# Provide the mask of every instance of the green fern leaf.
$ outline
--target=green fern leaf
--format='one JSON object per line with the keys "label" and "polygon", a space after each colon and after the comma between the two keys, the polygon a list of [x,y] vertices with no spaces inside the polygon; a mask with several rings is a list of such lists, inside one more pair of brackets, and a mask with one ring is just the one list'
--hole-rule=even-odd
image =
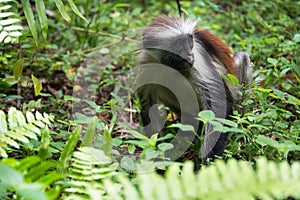
{"label": "green fern leaf", "polygon": [[3,111],[0,111],[0,156],[7,157],[6,149],[9,145],[16,148],[20,148],[20,145],[27,144],[30,142],[30,139],[37,140],[41,133],[41,129],[45,128],[47,124],[50,125],[53,118],[52,116],[45,114],[43,115],[37,111],[35,116],[30,112],[27,111],[25,117],[22,112],[13,107],[11,107],[8,112],[7,117]]}

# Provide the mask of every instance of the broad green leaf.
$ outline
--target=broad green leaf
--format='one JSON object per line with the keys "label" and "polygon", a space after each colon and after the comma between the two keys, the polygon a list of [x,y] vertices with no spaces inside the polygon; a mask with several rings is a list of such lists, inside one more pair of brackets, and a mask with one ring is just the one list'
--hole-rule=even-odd
{"label": "broad green leaf", "polygon": [[267,61],[274,66],[276,66],[278,64],[278,60],[273,58],[268,58]]}
{"label": "broad green leaf", "polygon": [[27,170],[31,167],[39,163],[40,163],[41,159],[37,156],[29,156],[21,160],[19,164],[16,168],[19,172],[22,172]]}
{"label": "broad green leaf", "polygon": [[172,149],[174,147],[173,144],[169,143],[161,143],[158,145],[158,149],[164,152],[165,151]]}
{"label": "broad green leaf", "polygon": [[237,128],[238,126],[238,124],[236,122],[229,120],[221,118],[215,118],[215,120],[220,122],[228,126]]}
{"label": "broad green leaf", "polygon": [[57,162],[55,161],[45,161],[43,162],[42,162],[38,165],[35,167],[34,167],[31,169],[24,175],[25,181],[30,182],[32,182],[36,180],[41,177],[45,176],[48,170],[52,169],[56,169],[57,166]]}
{"label": "broad green leaf", "polygon": [[55,182],[56,181],[60,180],[62,177],[63,176],[59,173],[53,172],[51,173],[50,173],[46,175],[40,177],[36,182],[41,183],[42,183],[42,185],[44,186],[44,190],[45,189]]}
{"label": "broad green leaf", "polygon": [[68,0],[68,2],[71,8],[76,15],[77,13],[77,15],[88,23],[87,19],[82,15],[75,4],[73,0]]}
{"label": "broad green leaf", "polygon": [[158,137],[158,133],[157,133],[155,134],[154,134],[150,137],[149,142],[150,145],[154,147],[156,144]]}
{"label": "broad green leaf", "polygon": [[41,143],[39,147],[39,150],[38,155],[42,160],[46,160],[46,159],[48,155],[48,151],[50,143],[50,135],[49,130],[47,126],[45,126],[45,128],[42,133]]}
{"label": "broad green leaf", "polygon": [[128,150],[129,154],[133,154],[135,152],[136,148],[136,146],[132,144],[131,144],[129,145],[128,146]]}
{"label": "broad green leaf", "polygon": [[212,121],[209,123],[213,125],[213,131],[220,132],[222,132],[224,127],[222,123],[216,121]]}
{"label": "broad green leaf", "polygon": [[117,7],[131,7],[131,4],[129,3],[118,3],[113,6]]}
{"label": "broad green leaf", "polygon": [[121,159],[121,164],[120,164],[122,168],[123,168],[130,171],[134,171],[135,169],[135,163],[132,159],[132,158],[126,156]]}
{"label": "broad green leaf", "polygon": [[149,142],[148,141],[138,140],[127,140],[129,141],[124,141],[124,143],[134,144],[135,145],[143,149],[145,149],[149,147]]}
{"label": "broad green leaf", "polygon": [[39,79],[37,78],[32,74],[33,75],[31,75],[34,87],[35,95],[36,96],[38,96],[40,92],[42,89],[42,85]]}
{"label": "broad green leaf", "polygon": [[256,143],[257,143],[263,146],[267,145],[277,148],[279,147],[279,143],[277,141],[262,135],[258,135],[256,139]]}
{"label": "broad green leaf", "polygon": [[215,113],[214,115],[213,111],[209,110],[204,110],[202,111],[198,114],[199,118],[197,119],[199,119],[206,124],[206,123],[211,121],[215,119]]}
{"label": "broad green leaf", "polygon": [[42,0],[35,0],[35,3],[39,19],[42,31],[43,38],[46,40],[47,37],[48,25],[45,6],[44,3],[44,1]]}
{"label": "broad green leaf", "polygon": [[25,16],[26,19],[31,32],[35,41],[36,46],[38,46],[38,36],[36,24],[34,17],[34,16],[33,12],[31,8],[30,1],[28,0],[21,0],[22,3]]}
{"label": "broad green leaf", "polygon": [[252,88],[256,91],[259,91],[265,93],[269,93],[273,91],[271,89],[261,88],[263,87],[259,87],[257,88]]}
{"label": "broad green leaf", "polygon": [[106,127],[103,132],[104,143],[103,148],[104,153],[108,156],[110,156],[112,151],[112,138],[111,133]]}
{"label": "broad green leaf", "polygon": [[112,141],[112,145],[118,147],[116,146],[120,146],[123,142],[122,139],[117,138],[113,138]]}
{"label": "broad green leaf", "polygon": [[229,128],[224,126],[222,130],[223,133],[243,133],[243,130],[242,129],[234,128]]}
{"label": "broad green leaf", "polygon": [[167,135],[160,137],[156,140],[159,141],[157,142],[170,139],[174,138],[174,134],[168,133]]}
{"label": "broad green leaf", "polygon": [[298,43],[299,41],[300,43],[300,33],[296,33],[298,34],[295,34],[293,38],[294,42]]}
{"label": "broad green leaf", "polygon": [[190,131],[194,132],[194,127],[191,125],[189,125],[178,123],[170,125],[169,124],[168,128],[178,128],[183,131]]}
{"label": "broad green leaf", "polygon": [[138,139],[145,140],[149,140],[149,138],[142,134],[134,130],[120,130],[120,132],[125,132],[129,133],[133,136]]}
{"label": "broad green leaf", "polygon": [[14,186],[16,184],[20,184],[24,181],[22,176],[14,169],[4,164],[0,163],[0,172],[1,170],[0,177],[0,183],[1,187],[3,185]]}
{"label": "broad green leaf", "polygon": [[296,151],[300,151],[300,145],[295,144],[293,141],[289,140],[285,140],[284,142],[283,140],[282,146],[286,147],[288,150]]}
{"label": "broad green leaf", "polygon": [[28,184],[23,184],[18,188],[17,189],[17,193],[22,196],[25,198],[23,199],[38,200],[47,200],[47,198],[45,194],[42,190],[42,184],[32,183]]}
{"label": "broad green leaf", "polygon": [[96,127],[95,126],[96,117],[94,117],[93,119],[92,117],[92,121],[89,124],[87,130],[82,139],[82,142],[81,147],[85,146],[88,147],[92,146],[93,138],[94,140],[95,131]]}
{"label": "broad green leaf", "polygon": [[157,151],[152,147],[145,149],[142,153],[141,158],[145,158],[147,160],[151,160],[159,157],[159,152]]}
{"label": "broad green leaf", "polygon": [[59,11],[65,20],[68,22],[71,20],[70,17],[66,11],[63,3],[61,0],[54,0],[57,7]]}
{"label": "broad green leaf", "polygon": [[233,83],[235,84],[233,85],[238,85],[239,83],[239,81],[237,77],[231,74],[226,75],[228,76],[228,77],[232,82]]}
{"label": "broad green leaf", "polygon": [[79,126],[74,129],[65,146],[63,150],[62,151],[61,155],[59,159],[60,166],[60,171],[62,171],[66,170],[69,166],[70,163],[69,162],[76,146],[78,142],[81,132],[82,128],[83,127]]}
{"label": "broad green leaf", "polygon": [[19,59],[15,64],[13,70],[14,76],[17,81],[22,73],[23,69],[23,67],[24,59]]}

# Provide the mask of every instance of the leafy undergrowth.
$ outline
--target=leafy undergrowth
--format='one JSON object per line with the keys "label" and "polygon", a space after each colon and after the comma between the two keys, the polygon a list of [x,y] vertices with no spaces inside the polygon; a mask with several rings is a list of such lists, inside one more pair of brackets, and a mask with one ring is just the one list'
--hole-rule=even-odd
{"label": "leafy undergrowth", "polygon": [[[231,132],[223,158],[224,162],[218,161],[207,168],[200,165],[199,154],[201,143],[194,143],[175,164],[165,156],[175,147],[170,143],[178,129],[194,131],[189,126],[178,123],[176,116],[165,108],[167,113],[167,121],[164,130],[165,136],[160,138],[157,134],[147,137],[139,132],[140,122],[140,105],[137,97],[128,95],[132,89],[126,85],[126,79],[135,63],[135,54],[140,45],[142,29],[161,13],[178,16],[176,1],[129,1],[125,2],[83,1],[53,2],[40,1],[36,4],[26,0],[20,2],[10,1],[0,2],[0,42],[1,46],[0,71],[0,148],[1,160],[0,187],[1,199],[80,199],[140,199],[215,199],[278,199],[299,198],[300,122],[300,17],[300,3],[293,1],[245,1],[241,2],[211,1],[180,1],[184,16],[192,16],[199,21],[199,28],[211,31],[225,41],[233,52],[246,51],[250,54],[254,67],[254,81],[241,92],[241,100],[230,120],[224,122],[223,132]],[[220,127],[220,120],[208,111],[199,113],[199,120]],[[165,176],[158,176],[155,170],[160,172],[166,170]],[[198,174],[193,174],[194,170],[201,168]],[[187,160],[193,160],[194,164],[190,162],[183,164]]]}

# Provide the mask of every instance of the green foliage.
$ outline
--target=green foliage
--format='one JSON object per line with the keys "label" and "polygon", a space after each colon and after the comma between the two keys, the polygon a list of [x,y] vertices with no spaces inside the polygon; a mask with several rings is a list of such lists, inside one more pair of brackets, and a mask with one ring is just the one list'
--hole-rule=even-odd
{"label": "green foliage", "polygon": [[42,192],[42,185],[37,183],[33,184],[28,183],[24,181],[24,177],[18,172],[12,168],[6,165],[0,163],[0,169],[1,173],[0,177],[1,183],[0,181],[1,195],[0,195],[3,199],[7,194],[8,189],[9,190],[11,191],[15,190],[18,196],[21,197],[34,200],[45,200],[47,199],[45,193]]}
{"label": "green foliage", "polygon": [[[0,44],[3,43],[17,43],[19,38],[22,34],[23,27],[20,24],[20,18],[17,11],[13,8],[14,5],[18,3],[11,0],[7,0],[5,1],[0,2]],[[10,5],[9,2],[13,2]]]}
{"label": "green foliage", "polygon": [[103,181],[105,192],[101,194],[103,199],[194,199],[253,199],[257,198],[262,199],[284,199],[288,197],[300,198],[300,193],[298,189],[300,185],[300,167],[299,162],[290,165],[285,162],[277,163],[261,158],[257,160],[256,169],[249,162],[230,160],[226,164],[222,161],[218,161],[213,165],[202,169],[198,174],[194,174],[193,162],[188,162],[182,165],[182,169],[179,165],[173,164],[166,172],[166,176],[163,177],[155,173],[139,172],[133,182],[121,173],[115,179],[107,178]]}
{"label": "green foliage", "polygon": [[[132,139],[129,135],[128,139],[123,141],[123,143],[128,145],[127,150],[129,154],[128,156],[123,156],[121,160],[120,164],[122,168],[128,171],[135,171],[137,166],[137,162],[141,162],[144,160],[148,161],[161,160],[158,162],[153,162],[153,169],[158,168],[163,168],[171,163],[170,158],[165,157],[165,152],[169,150],[173,149],[173,144],[164,141],[174,138],[174,134],[167,134],[161,137],[158,137],[158,133],[154,134],[149,138],[142,134],[134,130],[122,130],[122,132],[128,133],[133,137]],[[139,154],[138,149],[142,150]]]}
{"label": "green foliage", "polygon": [[7,116],[3,111],[0,110],[0,141],[1,146],[0,147],[1,157],[7,157],[7,150],[8,146],[13,147],[19,149],[20,147],[20,141],[24,144],[30,144],[30,139],[39,140],[37,136],[41,136],[41,129],[45,128],[53,120],[53,116],[49,116],[48,114],[44,113],[43,115],[37,111],[36,111],[35,115],[27,110],[25,117],[22,112],[13,107],[9,109]]}
{"label": "green foliage", "polygon": [[[300,38],[300,5],[298,1],[287,0],[261,1],[180,1],[182,10],[185,16],[194,16],[199,22],[199,28],[208,30],[222,38],[234,52],[242,50],[248,52],[255,67],[253,83],[240,94],[241,100],[231,120],[217,119],[211,111],[202,111],[197,118],[204,124],[213,124],[214,130],[231,133],[225,155],[225,160],[232,157],[255,163],[253,168],[248,162],[229,160],[226,164],[222,162],[213,163],[195,175],[191,163],[172,165],[164,177],[151,172],[158,168],[163,169],[171,163],[163,154],[174,147],[168,141],[173,138],[172,134],[160,138],[156,133],[151,137],[146,137],[138,132],[134,131],[138,123],[139,102],[134,99],[126,99],[117,92],[124,90],[131,91],[121,86],[125,76],[134,65],[135,50],[140,47],[141,30],[160,13],[178,16],[176,1],[100,1],[96,0],[76,1],[72,0],[64,1],[23,0],[19,2],[6,0],[0,3],[0,150],[2,160],[0,166],[0,199],[100,199],[147,199],[276,199],[299,198],[299,166],[300,124]],[[169,121],[168,133],[175,133],[175,129],[194,131],[192,126]],[[233,76],[223,77],[237,85],[237,79]],[[262,159],[255,161],[259,155],[278,162],[270,162]],[[131,116],[122,123],[118,123],[124,116],[121,111]],[[15,109],[12,105],[22,109],[23,113]],[[79,97],[75,96],[76,92],[84,94]],[[285,160],[295,164],[287,165]]]}
{"label": "green foliage", "polygon": [[117,164],[113,164],[111,159],[105,155],[103,151],[88,147],[83,147],[73,153],[72,163],[68,175],[69,179],[68,183],[68,187],[64,189],[63,199],[93,199],[101,197],[105,199],[178,199],[246,199],[260,198],[263,199],[281,199],[289,197],[299,198],[300,194],[298,188],[300,185],[300,163],[296,162],[290,165],[286,162],[278,163],[261,158],[256,161],[255,169],[251,163],[232,159],[227,162],[219,161],[208,167],[204,167],[198,174],[194,174],[194,166],[192,162],[188,162],[182,165],[174,164],[170,166],[163,177],[153,172],[153,168],[149,168],[149,164],[145,162],[140,163],[137,168],[136,177],[131,180],[126,174],[117,172]]}
{"label": "green foliage", "polygon": [[[238,125],[237,123],[226,119],[216,118],[214,114],[211,110],[205,110],[200,112],[197,119],[202,122],[203,122],[204,125],[211,124],[213,127],[213,131],[211,132],[215,132],[232,133],[236,133],[241,131],[238,128],[237,130]],[[209,133],[207,134],[211,134],[213,133]],[[201,132],[204,133],[204,131]]]}
{"label": "green foliage", "polygon": [[[31,5],[29,0],[21,0],[24,11],[25,16],[32,35],[35,41],[36,46],[40,45],[39,44],[38,34],[37,23],[34,17],[34,14],[32,10]],[[42,34],[44,39],[46,39],[47,35],[48,27],[48,23],[46,13],[45,4],[43,0],[36,0],[35,2],[35,6],[37,10],[38,18],[40,23]],[[68,23],[71,19],[66,10],[65,7],[64,3],[60,0],[55,0],[55,3],[60,13]],[[82,14],[81,14],[73,1],[74,0],[68,0],[68,2],[73,12],[87,22],[87,21]]]}
{"label": "green foliage", "polygon": [[1,193],[2,197],[10,197],[15,190],[19,197],[23,197],[29,199],[56,199],[60,192],[60,189],[58,185],[55,186],[53,185],[56,181],[61,180],[61,174],[60,174],[52,170],[56,168],[57,164],[55,161],[42,161],[39,157],[35,156],[29,156],[19,161],[11,158],[5,159],[0,163],[1,173],[0,177],[1,181],[0,183],[2,192]]}

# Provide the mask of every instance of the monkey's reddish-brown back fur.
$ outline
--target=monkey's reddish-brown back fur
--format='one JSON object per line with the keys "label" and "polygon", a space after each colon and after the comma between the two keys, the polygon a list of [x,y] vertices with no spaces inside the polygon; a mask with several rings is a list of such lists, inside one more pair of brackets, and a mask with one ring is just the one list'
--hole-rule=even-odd
{"label": "monkey's reddish-brown back fur", "polygon": [[202,43],[202,44],[209,54],[214,56],[215,61],[221,64],[225,67],[227,68],[228,72],[234,75],[236,75],[236,73],[233,66],[233,60],[231,56],[231,52],[225,43],[221,41],[221,39],[216,36],[205,30],[203,30],[195,29],[194,34],[194,36],[198,42]]}

